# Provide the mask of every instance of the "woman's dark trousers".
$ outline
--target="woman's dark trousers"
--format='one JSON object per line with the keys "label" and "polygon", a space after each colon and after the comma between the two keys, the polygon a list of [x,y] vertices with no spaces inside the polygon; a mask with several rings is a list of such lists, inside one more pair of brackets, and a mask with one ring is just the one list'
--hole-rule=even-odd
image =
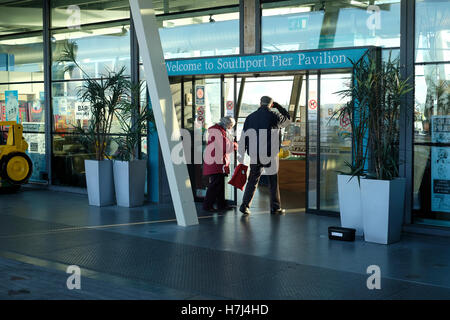
{"label": "woman's dark trousers", "polygon": [[225,174],[221,173],[217,174],[213,174],[209,176],[209,183],[206,194],[203,204],[203,208],[207,210],[213,208],[213,204],[217,202],[218,209],[226,207],[225,194]]}

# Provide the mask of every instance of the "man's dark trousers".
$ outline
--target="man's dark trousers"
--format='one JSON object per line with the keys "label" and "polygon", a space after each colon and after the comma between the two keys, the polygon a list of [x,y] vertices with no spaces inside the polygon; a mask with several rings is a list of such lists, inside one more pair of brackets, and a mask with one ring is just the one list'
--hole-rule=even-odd
{"label": "man's dark trousers", "polygon": [[[250,205],[259,182],[264,166],[260,164],[250,164],[250,171],[243,197],[242,205],[248,208]],[[272,211],[280,209],[281,207],[280,195],[278,183],[278,173],[271,175],[267,175],[269,181],[270,193],[270,203]]]}
{"label": "man's dark trousers", "polygon": [[203,204],[203,209],[212,209],[215,202],[216,202],[219,209],[226,207],[225,194],[225,174],[221,173],[216,174],[209,175],[209,183],[206,194]]}

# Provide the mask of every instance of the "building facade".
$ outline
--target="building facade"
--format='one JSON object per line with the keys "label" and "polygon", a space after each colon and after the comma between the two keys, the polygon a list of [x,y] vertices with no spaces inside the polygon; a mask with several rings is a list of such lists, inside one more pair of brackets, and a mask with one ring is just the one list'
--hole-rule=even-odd
{"label": "building facade", "polygon": [[[400,175],[408,180],[404,226],[434,233],[445,232],[450,224],[450,2],[444,0],[318,1],[293,0],[285,1],[253,0],[196,1],[182,0],[153,1],[160,26],[160,36],[166,61],[173,66],[187,58],[220,61],[221,71],[207,75],[197,72],[194,67],[187,73],[169,72],[173,98],[180,126],[190,132],[201,131],[225,115],[234,115],[238,121],[237,129],[238,135],[247,114],[256,108],[261,95],[270,95],[289,109],[294,119],[293,124],[284,132],[280,182],[287,195],[286,199],[311,212],[338,213],[336,174],[351,157],[348,127],[343,123],[334,123],[330,116],[344,102],[334,93],[343,89],[351,77],[351,71],[344,67],[289,70],[283,68],[283,55],[289,53],[314,52],[320,61],[334,63],[331,52],[366,47],[380,48],[383,59],[398,59],[403,76],[410,79],[414,89],[403,101],[400,123]],[[30,182],[68,191],[85,189],[84,160],[92,156],[90,150],[80,142],[74,127],[78,124],[86,124],[90,116],[79,99],[78,91],[83,81],[82,71],[74,67],[67,73],[67,63],[60,60],[67,42],[76,43],[76,59],[90,77],[99,79],[108,71],[125,67],[127,75],[134,80],[143,80],[143,68],[127,1],[25,0],[0,2],[0,120],[17,120],[23,123],[34,170]],[[170,201],[156,134],[142,132],[141,154],[148,159],[148,196],[151,201]],[[270,58],[279,68],[242,73],[233,71],[231,62],[225,65],[221,57],[245,57],[250,55]],[[199,201],[204,194],[205,182],[201,174],[201,165],[189,165],[194,195]],[[110,135],[117,138],[124,134],[115,121]],[[237,201],[239,196],[234,189],[226,188],[227,199]],[[108,151],[112,157],[117,151],[117,146],[113,142]],[[140,102],[151,104],[144,93]]]}

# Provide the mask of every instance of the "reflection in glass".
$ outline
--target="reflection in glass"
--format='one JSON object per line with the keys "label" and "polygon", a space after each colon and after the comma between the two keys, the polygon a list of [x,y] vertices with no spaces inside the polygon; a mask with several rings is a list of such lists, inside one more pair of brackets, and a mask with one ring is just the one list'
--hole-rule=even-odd
{"label": "reflection in glass", "polygon": [[352,158],[351,151],[351,129],[350,124],[331,117],[333,114],[347,102],[340,96],[334,93],[347,88],[346,84],[350,81],[351,76],[347,74],[321,75],[320,117],[320,209],[328,211],[339,211],[339,207],[337,183],[337,176],[339,171],[346,171],[345,161],[351,162]]}
{"label": "reflection in glass", "polygon": [[29,182],[46,182],[47,178],[47,166],[45,154],[45,135],[41,133],[24,133],[23,136],[28,144],[28,148],[27,153],[32,161],[33,165],[33,170]]}
{"label": "reflection in glass", "polygon": [[213,125],[219,122],[221,117],[221,79],[214,79],[196,80],[196,86],[205,85],[205,121],[204,124],[206,129]]}
{"label": "reflection in glass", "polygon": [[[234,118],[234,106],[235,102],[234,83],[234,78],[224,78],[224,92],[225,106],[224,115],[229,116]],[[225,177],[225,199],[234,200],[234,187],[229,184],[228,183],[231,178],[233,173],[236,166],[236,160],[235,162],[234,152],[230,154],[230,175],[227,177]],[[237,128],[235,127],[232,129],[234,130]]]}
{"label": "reflection in glass", "polygon": [[416,66],[415,93],[414,128],[414,182],[413,201],[415,212],[415,223],[450,225],[450,148],[450,64]]}
{"label": "reflection in glass", "polygon": [[292,88],[293,76],[286,76],[282,77],[266,77],[246,78],[243,98],[239,113],[239,117],[245,117],[259,108],[260,104],[260,100],[262,96],[267,95],[271,97],[285,108],[288,108],[290,96]]}
{"label": "reflection in glass", "polygon": [[415,62],[422,62],[450,61],[450,2],[446,0],[416,0],[416,16],[415,27],[416,33],[415,37],[416,55]]}
{"label": "reflection in glass", "polygon": [[101,1],[95,1],[73,0],[69,1],[63,0],[50,0],[51,10],[51,24],[52,28],[71,28],[76,29],[79,25],[124,19],[128,19],[130,16],[129,0]]}
{"label": "reflection in glass", "polygon": [[[221,115],[221,78],[208,78],[195,80],[194,97],[195,110],[194,133],[194,137],[197,135],[202,138],[202,142],[198,143],[194,140],[194,154],[203,154],[207,143],[207,129],[220,121]],[[195,196],[202,198],[206,195],[206,187],[208,183],[208,177],[203,176],[203,165],[196,164],[194,165],[195,185]]]}
{"label": "reflection in glass", "polygon": [[79,136],[71,135],[53,135],[53,142],[52,165],[52,184],[81,187],[86,188],[84,160],[87,159],[92,159],[95,155],[95,151],[89,150],[87,146],[83,145]]}
{"label": "reflection in glass", "polygon": [[[154,7],[156,14],[165,14],[170,13],[181,12],[189,10],[206,9],[206,8],[211,9],[215,7],[222,7],[236,5],[239,5],[239,0],[197,0],[193,1],[177,0],[166,0],[164,1],[154,1]],[[220,12],[227,10],[226,8],[222,8]]]}
{"label": "reflection in glass", "polygon": [[238,79],[238,89],[243,82],[243,92],[241,104],[239,108],[239,113],[237,121],[237,138],[239,141],[243,127],[246,117],[257,110],[260,106],[260,98],[265,95],[272,97],[274,100],[287,109],[289,108],[289,101],[291,93],[294,76],[285,76],[283,77],[251,77],[245,78],[245,83],[242,79]]}
{"label": "reflection in glass", "polygon": [[317,102],[318,98],[318,84],[317,75],[309,75],[309,88],[307,105],[308,105],[307,113],[309,145],[308,150],[308,171],[309,176],[308,181],[308,209],[317,209],[317,181],[318,177],[317,168],[317,122],[318,106]]}
{"label": "reflection in glass", "polygon": [[239,12],[222,14],[170,20],[163,20],[162,23],[163,28],[159,29],[164,56],[167,59],[187,57],[211,56],[237,54],[239,53]]}
{"label": "reflection in glass", "polygon": [[445,115],[450,115],[450,91],[449,87],[450,75],[450,64],[439,64],[437,65],[417,65],[415,71],[415,120],[414,125],[415,139],[415,143],[432,142],[431,129],[432,116]]}
{"label": "reflection in glass", "polygon": [[[302,162],[296,165],[305,169],[306,145],[306,75],[300,74],[293,77],[288,111],[290,112],[292,124],[285,128],[284,133],[282,138],[280,159],[285,160],[301,160]],[[302,172],[301,175],[304,176],[306,172]]]}
{"label": "reflection in glass", "polygon": [[181,127],[181,115],[182,111],[181,104],[181,83],[174,83],[169,85],[171,86],[170,87],[172,95],[172,101],[175,108],[176,115],[178,122],[178,123]]}
{"label": "reflection in glass", "polygon": [[388,61],[400,61],[400,49],[383,49],[381,52],[382,56],[382,60],[387,62]]}
{"label": "reflection in glass", "polygon": [[183,82],[184,88],[184,123],[182,127],[192,132],[194,124],[193,113],[193,96],[192,81],[190,80],[186,80]]}
{"label": "reflection in glass", "polygon": [[[147,136],[143,135],[141,139],[141,159],[148,161],[149,157],[148,156],[148,141]],[[145,188],[145,194],[148,194],[148,180],[149,170],[146,171]]]}
{"label": "reflection in glass", "polygon": [[400,43],[400,0],[396,1],[375,1],[369,5],[365,2],[345,3],[341,1],[312,1],[305,5],[303,1],[287,1],[264,4],[262,14],[262,52],[303,50],[310,49],[344,47],[373,45],[387,47],[398,47]]}
{"label": "reflection in glass", "polygon": [[[260,98],[265,95],[272,97],[277,102],[290,112],[291,116],[292,122],[289,126],[281,130],[281,149],[279,155],[279,185],[283,206],[292,209],[305,208],[306,184],[306,161],[305,157],[306,133],[306,110],[305,105],[306,101],[306,83],[304,75],[300,74],[293,76],[249,77],[244,80],[240,79],[237,83],[242,85],[243,89],[243,93],[242,102],[240,106],[237,136],[239,140],[246,117],[257,110],[260,106]],[[262,203],[268,200],[267,189],[263,189],[256,194],[259,199],[254,201],[257,203]],[[268,185],[268,178],[263,174],[258,185],[264,186]],[[244,162],[248,163],[251,161],[247,158]],[[274,109],[273,112],[279,112]]]}
{"label": "reflection in glass", "polygon": [[[60,60],[65,49],[67,41],[76,43],[75,58],[77,62],[88,76],[92,78],[99,78],[105,75],[109,71],[117,71],[124,66],[126,69],[125,75],[130,75],[130,38],[129,25],[126,23],[111,23],[76,29],[64,29],[53,32],[52,37],[52,80],[61,80],[82,79],[83,75],[80,70],[71,63],[61,62]],[[72,65],[73,70],[66,70]]]}
{"label": "reflection in glass", "polygon": [[[95,151],[93,146],[88,144],[81,136],[69,134],[54,134],[53,139],[52,168],[52,174],[53,184],[58,185],[81,187],[86,188],[84,160],[87,159],[95,159]],[[113,157],[117,151],[117,145],[113,140],[114,136],[113,135],[107,149],[107,155]]]}
{"label": "reflection in glass", "polygon": [[[65,82],[54,82],[52,86],[52,97],[53,125],[55,132],[75,132],[75,127],[81,124],[83,128],[87,129],[89,125],[89,120],[91,117],[90,111],[87,111],[89,104],[80,100],[80,96],[83,91],[82,85],[83,81],[69,81]],[[110,133],[121,133],[123,132],[118,119],[114,115]]]}
{"label": "reflection in glass", "polygon": [[27,1],[0,1],[0,20],[1,22],[0,35],[4,35],[16,33],[22,33],[41,30],[43,29],[43,16],[42,12],[43,0],[29,0]]}
{"label": "reflection in glass", "polygon": [[23,123],[25,133],[26,132],[45,132],[45,108],[44,104],[45,100],[44,93],[44,83],[30,83],[28,84],[20,84],[0,85],[0,121],[18,121]]}
{"label": "reflection in glass", "polygon": [[[74,127],[80,124],[86,129],[88,128],[88,122],[91,116],[89,112],[85,112],[83,108],[88,108],[88,104],[81,101],[80,96],[82,90],[82,81],[69,81],[65,82],[54,82],[52,85],[52,99],[53,123],[55,132],[74,132]],[[114,116],[110,133],[121,133],[123,132],[118,119]]]}
{"label": "reflection in glass", "polygon": [[3,37],[0,41],[0,83],[18,82],[44,81],[43,63],[43,39],[41,34],[34,34],[32,35],[26,35]]}

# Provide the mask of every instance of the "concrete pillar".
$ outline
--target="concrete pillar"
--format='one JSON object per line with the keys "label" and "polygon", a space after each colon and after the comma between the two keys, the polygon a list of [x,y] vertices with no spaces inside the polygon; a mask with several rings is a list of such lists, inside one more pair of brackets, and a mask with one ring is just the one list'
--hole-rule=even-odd
{"label": "concrete pillar", "polygon": [[172,161],[171,152],[177,144],[181,143],[181,139],[172,140],[172,134],[180,131],[180,129],[171,93],[168,75],[162,49],[155,13],[152,2],[148,0],[130,0],[130,4],[132,16],[141,54],[143,61],[148,90],[152,104],[155,121],[167,176],[169,183],[170,191],[176,216],[177,223],[182,226],[198,225],[197,213],[193,197],[191,185],[186,163],[176,164]]}
{"label": "concrete pillar", "polygon": [[241,0],[240,6],[241,40],[241,54],[252,54],[261,52],[260,33],[261,28],[260,5],[259,0]]}

